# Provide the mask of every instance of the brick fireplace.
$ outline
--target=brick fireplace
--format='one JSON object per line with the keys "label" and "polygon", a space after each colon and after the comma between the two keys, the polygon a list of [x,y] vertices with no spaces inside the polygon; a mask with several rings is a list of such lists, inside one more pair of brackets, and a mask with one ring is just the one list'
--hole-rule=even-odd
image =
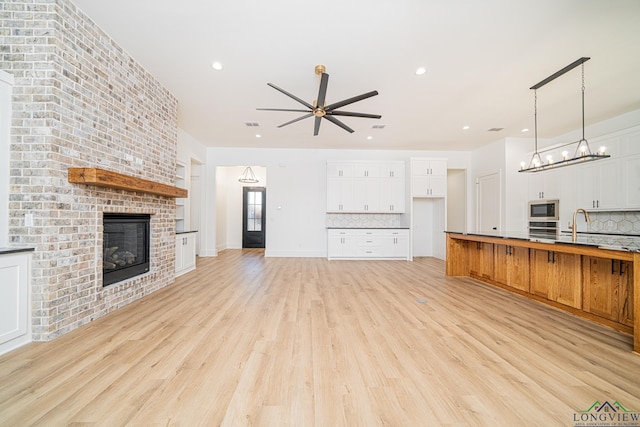
{"label": "brick fireplace", "polygon": [[[174,281],[175,225],[175,201],[171,198],[125,190],[95,187],[67,182],[68,168],[96,167],[168,185],[174,185],[177,136],[177,99],[68,0],[8,0],[0,3],[0,27],[10,29],[3,37],[4,57],[0,61],[0,68],[15,77],[12,107],[10,162],[10,210],[9,238],[12,245],[35,247],[32,262],[32,309],[33,339],[37,341],[49,340],[81,326],[167,285]],[[145,214],[150,216],[149,272],[103,287],[103,213]],[[24,214],[33,214],[33,226],[27,226]]]}

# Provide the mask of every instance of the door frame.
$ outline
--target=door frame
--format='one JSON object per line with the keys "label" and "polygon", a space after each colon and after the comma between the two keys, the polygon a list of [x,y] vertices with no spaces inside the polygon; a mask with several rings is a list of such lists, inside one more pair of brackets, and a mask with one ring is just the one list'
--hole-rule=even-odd
{"label": "door frame", "polygon": [[242,248],[256,248],[248,244],[246,239],[247,225],[247,209],[246,198],[248,192],[262,192],[262,201],[261,232],[263,239],[263,244],[260,248],[266,248],[266,187],[243,186],[242,207]]}

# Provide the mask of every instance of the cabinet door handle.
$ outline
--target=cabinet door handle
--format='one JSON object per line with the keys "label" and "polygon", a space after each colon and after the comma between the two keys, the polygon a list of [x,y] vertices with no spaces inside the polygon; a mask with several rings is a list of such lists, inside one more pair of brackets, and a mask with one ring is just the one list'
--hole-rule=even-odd
{"label": "cabinet door handle", "polygon": [[612,259],[611,262],[611,273],[612,275],[615,274],[615,260]]}
{"label": "cabinet door handle", "polygon": [[592,207],[595,208],[596,207],[595,204],[595,200],[593,200],[592,203]]}
{"label": "cabinet door handle", "polygon": [[619,260],[619,275],[622,276],[624,274],[623,269],[624,264],[623,264],[621,260]]}
{"label": "cabinet door handle", "polygon": [[547,262],[550,263],[551,263],[551,251],[547,251],[548,253],[548,258]]}
{"label": "cabinet door handle", "polygon": [[599,200],[597,200],[596,203],[596,207],[599,208]]}

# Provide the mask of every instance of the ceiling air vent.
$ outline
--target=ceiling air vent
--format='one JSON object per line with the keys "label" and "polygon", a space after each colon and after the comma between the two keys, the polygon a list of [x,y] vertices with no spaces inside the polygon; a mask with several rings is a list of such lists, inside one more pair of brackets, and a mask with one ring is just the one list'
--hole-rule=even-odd
{"label": "ceiling air vent", "polygon": [[248,127],[259,127],[259,123],[255,122],[245,122],[245,125]]}
{"label": "ceiling air vent", "polygon": [[505,128],[491,128],[487,130],[490,132],[498,132],[503,130]]}
{"label": "ceiling air vent", "polygon": [[384,129],[386,125],[384,124],[377,124],[372,126],[373,129]]}

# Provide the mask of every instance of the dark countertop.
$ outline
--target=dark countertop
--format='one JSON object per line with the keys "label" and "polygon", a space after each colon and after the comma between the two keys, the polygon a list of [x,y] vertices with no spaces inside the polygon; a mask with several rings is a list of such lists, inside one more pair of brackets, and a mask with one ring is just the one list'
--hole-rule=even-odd
{"label": "dark countertop", "polygon": [[181,234],[195,233],[199,231],[195,230],[188,230],[186,231],[176,231],[176,235]]}
{"label": "dark countertop", "polygon": [[346,227],[334,226],[328,226],[327,229],[338,229],[359,230],[371,229],[380,230],[387,230],[385,229],[394,230],[400,230],[409,229],[409,227],[350,227],[344,226]]}
{"label": "dark countertop", "polygon": [[22,247],[0,247],[0,255],[11,254],[15,253],[28,252],[32,252],[36,249],[34,248]]}
{"label": "dark countertop", "polygon": [[446,231],[446,233],[452,233],[465,235],[491,237],[509,239],[523,240],[535,242],[554,244],[564,244],[593,247],[603,249],[633,252],[640,252],[640,236],[627,235],[578,233],[577,240],[573,243],[571,233],[562,233],[556,236],[540,236],[530,235],[525,232],[497,232],[493,231],[485,232],[468,232]]}

